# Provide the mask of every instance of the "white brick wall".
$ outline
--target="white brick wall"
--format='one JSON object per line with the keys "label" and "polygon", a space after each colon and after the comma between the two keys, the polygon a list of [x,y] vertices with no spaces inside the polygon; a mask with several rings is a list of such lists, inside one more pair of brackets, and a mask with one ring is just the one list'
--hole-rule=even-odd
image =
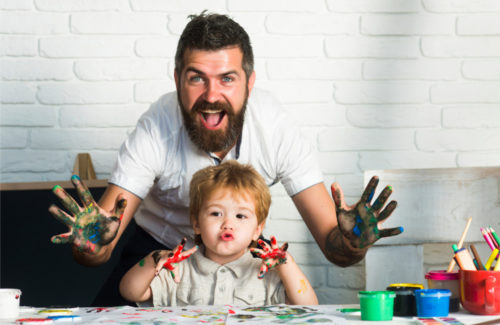
{"label": "white brick wall", "polygon": [[[363,188],[363,171],[373,169],[491,166],[500,165],[500,2],[495,0],[301,0],[285,1],[189,0],[0,0],[0,182],[68,180],[77,152],[90,152],[99,178],[108,178],[119,146],[149,104],[163,93],[174,89],[173,62],[178,37],[187,21],[186,15],[206,10],[230,14],[250,32],[256,57],[257,86],[272,90],[299,124],[301,130],[319,149],[319,157],[327,185],[334,181],[340,181],[351,204],[357,199]],[[357,302],[356,292],[365,286],[363,262],[346,270],[333,266],[325,260],[283,189],[278,185],[272,189],[274,204],[266,232],[290,243],[292,252],[316,286],[321,303]],[[425,258],[435,258],[426,249]],[[430,260],[428,267],[440,264]]]}

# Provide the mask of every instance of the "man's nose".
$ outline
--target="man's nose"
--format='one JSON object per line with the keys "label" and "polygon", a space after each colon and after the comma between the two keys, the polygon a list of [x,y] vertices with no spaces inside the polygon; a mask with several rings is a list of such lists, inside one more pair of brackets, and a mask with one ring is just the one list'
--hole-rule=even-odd
{"label": "man's nose", "polygon": [[220,86],[216,80],[208,80],[205,91],[204,96],[205,101],[209,102],[210,103],[214,103],[220,100],[221,98],[221,91]]}

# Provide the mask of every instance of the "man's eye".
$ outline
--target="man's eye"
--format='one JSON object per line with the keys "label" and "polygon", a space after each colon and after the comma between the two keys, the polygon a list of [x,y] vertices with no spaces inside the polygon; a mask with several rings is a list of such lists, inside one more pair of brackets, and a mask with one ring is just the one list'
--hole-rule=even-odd
{"label": "man's eye", "polygon": [[224,76],[222,79],[222,81],[226,83],[234,81],[233,80],[233,78],[228,76]]}
{"label": "man's eye", "polygon": [[190,82],[201,82],[202,80],[203,79],[199,76],[193,76],[189,78]]}

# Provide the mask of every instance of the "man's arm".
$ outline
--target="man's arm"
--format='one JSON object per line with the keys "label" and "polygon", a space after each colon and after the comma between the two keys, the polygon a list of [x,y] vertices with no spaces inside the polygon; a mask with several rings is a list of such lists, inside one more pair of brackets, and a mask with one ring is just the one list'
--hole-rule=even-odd
{"label": "man's arm", "polygon": [[319,183],[293,196],[292,199],[302,217],[312,234],[326,258],[334,264],[344,267],[354,264],[362,260],[366,253],[368,248],[357,248],[352,246],[348,239],[343,236],[338,226],[335,204],[329,195],[323,183]]}
{"label": "man's arm", "polygon": [[122,188],[112,184],[109,184],[99,201],[99,206],[106,211],[112,211],[115,207],[117,199],[119,195],[127,201],[127,205],[123,214],[118,232],[114,240],[107,245],[96,255],[85,253],[73,246],[73,256],[78,263],[88,266],[97,266],[106,263],[110,258],[112,253],[118,242],[134,215],[142,200],[138,197],[130,192]]}

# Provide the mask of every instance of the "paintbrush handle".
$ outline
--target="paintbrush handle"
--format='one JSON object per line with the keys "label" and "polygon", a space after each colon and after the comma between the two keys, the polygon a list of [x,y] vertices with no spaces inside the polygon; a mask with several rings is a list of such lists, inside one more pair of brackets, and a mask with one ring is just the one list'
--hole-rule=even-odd
{"label": "paintbrush handle", "polygon": [[[457,245],[458,249],[462,248],[463,243],[469,228],[472,220],[472,217],[469,217],[461,237]],[[453,257],[450,262],[448,267],[447,272],[451,272],[453,269],[455,265],[455,261]]]}

